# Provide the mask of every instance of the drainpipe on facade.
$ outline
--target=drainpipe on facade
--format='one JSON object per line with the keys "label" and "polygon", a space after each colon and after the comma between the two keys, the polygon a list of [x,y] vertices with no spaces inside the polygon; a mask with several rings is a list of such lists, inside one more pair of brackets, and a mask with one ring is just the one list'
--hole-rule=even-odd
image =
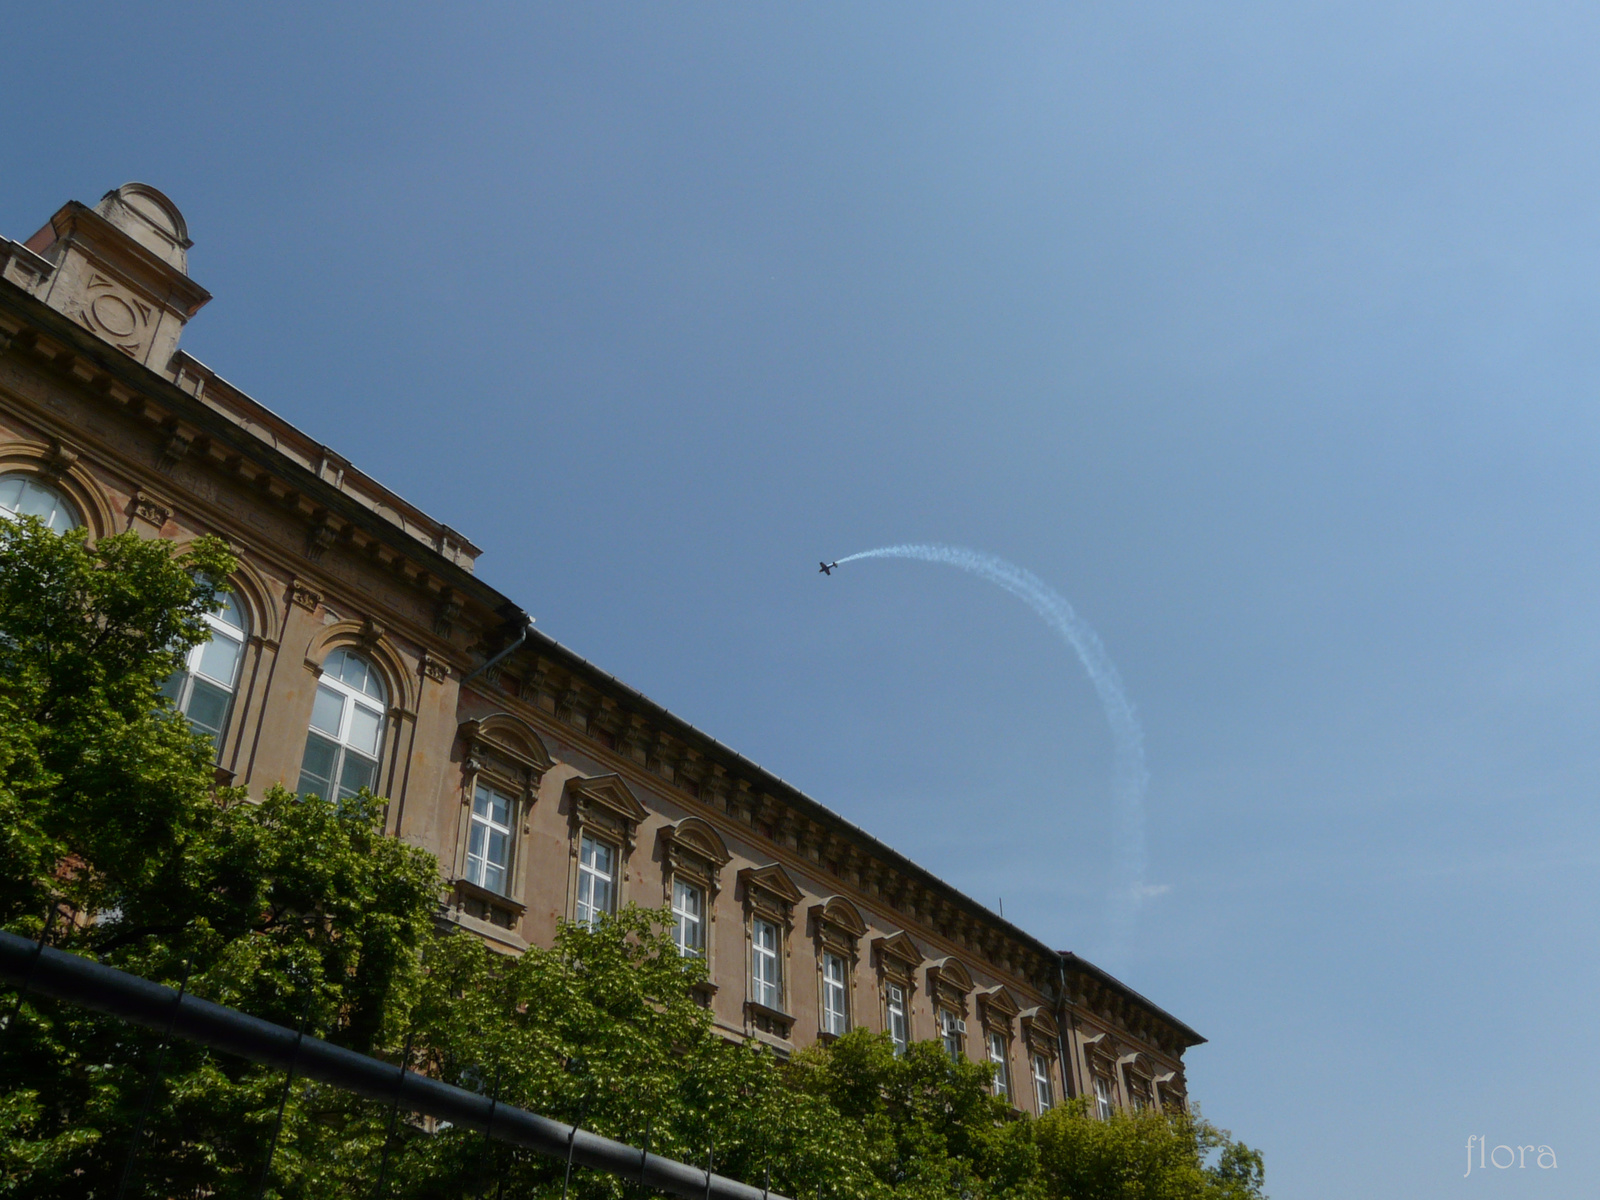
{"label": "drainpipe on facade", "polygon": [[1062,1065],[1063,1088],[1067,1093],[1066,1099],[1076,1099],[1078,1090],[1075,1085],[1076,1061],[1067,1057],[1066,1046],[1066,1031],[1071,1021],[1071,1029],[1075,1034],[1075,1023],[1068,1012],[1064,962],[1057,953],[1059,986],[1058,991],[1058,1051]]}
{"label": "drainpipe on facade", "polygon": [[519,612],[518,617],[521,623],[521,628],[516,638],[511,644],[489,659],[485,663],[462,678],[460,686],[465,686],[469,682],[488,671],[517,650],[526,640],[533,624],[533,619],[528,614]]}

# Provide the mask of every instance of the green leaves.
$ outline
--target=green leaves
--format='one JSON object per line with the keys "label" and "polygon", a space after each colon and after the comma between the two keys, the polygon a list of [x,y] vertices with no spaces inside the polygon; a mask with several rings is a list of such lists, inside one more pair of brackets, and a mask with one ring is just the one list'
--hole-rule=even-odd
{"label": "green leaves", "polygon": [[1054,1110],[1034,1123],[1046,1195],[1081,1200],[1261,1200],[1263,1176],[1261,1153],[1231,1140],[1230,1135],[1196,1116],[1120,1112],[1103,1121],[1092,1116],[1082,1099]]}
{"label": "green leaves", "polygon": [[[1254,1200],[1261,1195],[1261,1156],[1203,1122],[1147,1114],[1097,1122],[1077,1103],[1030,1122],[993,1096],[987,1065],[951,1062],[937,1042],[919,1043],[897,1058],[887,1037],[858,1030],[781,1063],[766,1049],[716,1025],[699,999],[704,963],[678,956],[668,913],[630,908],[596,927],[564,926],[555,945],[511,957],[442,921],[437,861],[383,832],[385,802],[364,792],[337,804],[276,789],[258,801],[214,784],[213,749],[157,693],[207,631],[204,620],[233,564],[221,543],[202,538],[179,556],[169,544],[121,534],[90,546],[82,531],[57,536],[33,521],[0,522],[0,925],[34,936],[52,904],[71,916],[54,924],[53,943],[281,1024],[394,1060],[409,1041],[411,1068],[637,1145],[649,1127],[652,1152],[716,1169],[800,1200]],[[283,1076],[178,1043],[166,1048],[160,1081],[150,1090],[157,1038],[73,1007],[35,1000],[21,1005],[0,1054],[0,1195],[79,1200],[114,1194],[136,1130],[144,1120],[134,1195],[253,1197],[276,1118]],[[300,1081],[290,1091],[269,1194],[308,1200],[370,1194],[386,1140],[387,1108]],[[477,1195],[498,1178],[506,1195],[531,1195],[560,1186],[560,1165],[484,1145],[481,1135],[403,1119],[392,1144],[387,1191],[398,1198]],[[582,1170],[573,1178],[573,1200],[625,1200],[622,1180]]]}
{"label": "green leaves", "polygon": [[123,533],[89,546],[84,529],[56,535],[31,518],[0,522],[0,885],[0,923],[39,920],[51,895],[84,915],[112,906],[120,895],[153,886],[211,800],[210,747],[156,698],[159,685],[206,636],[203,615],[216,604],[216,579],[225,579],[235,564],[220,542],[202,537],[180,556],[168,544]]}

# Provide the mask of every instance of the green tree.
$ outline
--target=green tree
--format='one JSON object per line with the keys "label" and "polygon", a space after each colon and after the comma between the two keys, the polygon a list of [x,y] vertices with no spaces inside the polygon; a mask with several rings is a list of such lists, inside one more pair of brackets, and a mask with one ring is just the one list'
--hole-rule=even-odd
{"label": "green tree", "polygon": [[1084,1099],[1059,1107],[1034,1122],[1045,1195],[1063,1200],[1263,1200],[1263,1156],[1198,1116],[1155,1112],[1117,1113],[1105,1121],[1091,1114]]}
{"label": "green tree", "polygon": [[[37,935],[51,913],[50,943],[274,1020],[368,1051],[390,1048],[421,989],[420,952],[431,935],[439,887],[434,859],[382,834],[382,803],[365,794],[340,805],[275,791],[258,804],[215,784],[214,751],[159,695],[160,686],[207,635],[204,620],[234,564],[221,543],[204,538],[180,555],[168,543],[119,534],[91,546],[83,530],[59,536],[26,519],[0,523],[0,918],[11,931]],[[155,1039],[72,1007],[36,1002],[22,1006],[0,1058],[0,1193],[84,1198],[115,1193],[149,1087]],[[276,1113],[277,1075],[177,1044],[168,1049],[139,1156],[139,1194],[223,1195],[256,1179]],[[340,1138],[374,1138],[358,1110],[339,1098],[300,1091],[285,1117],[290,1135],[274,1176],[305,1193],[305,1181],[360,1155],[337,1153]]]}
{"label": "green tree", "polygon": [[[755,1044],[732,1041],[717,1030],[696,989],[705,978],[702,961],[680,956],[670,936],[671,913],[629,907],[595,929],[568,923],[550,948],[533,947],[515,958],[497,953],[467,935],[440,937],[430,953],[422,1001],[416,1013],[418,1053],[433,1073],[456,1084],[636,1145],[648,1135],[652,1153],[700,1164],[713,1160],[717,1172],[759,1182],[770,1169],[773,1189],[867,1197],[871,1184],[860,1147],[822,1099],[788,1091],[778,1060]],[[395,1162],[396,1194],[432,1195],[443,1185],[490,1171],[505,1181],[507,1194],[526,1194],[560,1180],[560,1165],[498,1151],[485,1154],[480,1134],[407,1128]],[[621,1179],[581,1172],[571,1189],[576,1196],[620,1198],[626,1189]]]}
{"label": "green tree", "polygon": [[797,1054],[785,1080],[792,1091],[820,1099],[849,1129],[860,1131],[872,1178],[899,1197],[1024,1197],[1033,1195],[1038,1163],[1026,1123],[1015,1120],[1008,1104],[993,1094],[991,1069],[985,1064],[952,1061],[938,1040],[914,1043],[898,1057],[888,1036],[857,1029],[830,1043]]}
{"label": "green tree", "polygon": [[180,560],[167,545],[124,534],[90,546],[82,528],[56,536],[32,518],[0,521],[0,921],[39,920],[52,899],[81,914],[110,909],[120,895],[146,891],[164,874],[202,814],[211,789],[210,750],[158,704],[155,692],[191,647],[206,639],[202,616],[216,604],[217,584],[234,565],[220,542],[202,538]]}

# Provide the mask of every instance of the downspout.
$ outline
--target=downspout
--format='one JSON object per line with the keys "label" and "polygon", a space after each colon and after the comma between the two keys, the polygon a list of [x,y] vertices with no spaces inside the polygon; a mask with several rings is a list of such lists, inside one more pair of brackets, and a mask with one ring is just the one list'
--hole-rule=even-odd
{"label": "downspout", "polygon": [[[1079,1089],[1076,1086],[1076,1060],[1067,1058],[1065,1033],[1070,1017],[1067,1008],[1066,980],[1064,962],[1058,952],[1057,956],[1058,970],[1058,1012],[1060,1018],[1057,1023],[1058,1035],[1058,1050],[1062,1067],[1063,1084],[1067,1094],[1067,1099],[1077,1099]],[[1075,1034],[1075,1020],[1072,1025]]]}
{"label": "downspout", "polygon": [[516,651],[526,641],[534,620],[528,614],[519,612],[518,616],[522,624],[519,634],[512,643],[489,659],[485,663],[462,678],[461,687],[486,672]]}

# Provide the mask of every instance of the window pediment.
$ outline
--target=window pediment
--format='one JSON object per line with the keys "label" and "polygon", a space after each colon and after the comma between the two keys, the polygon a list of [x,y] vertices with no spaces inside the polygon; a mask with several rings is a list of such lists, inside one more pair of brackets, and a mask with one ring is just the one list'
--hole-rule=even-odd
{"label": "window pediment", "polygon": [[659,834],[664,850],[665,861],[672,871],[688,870],[711,878],[732,859],[723,840],[714,827],[700,818],[688,817],[672,825],[665,826]]}
{"label": "window pediment", "polygon": [[1009,1026],[1010,1022],[1019,1015],[1020,1008],[1008,990],[1002,984],[989,988],[980,990],[977,994],[978,1004],[987,1024]]}
{"label": "window pediment", "polygon": [[895,933],[874,938],[872,944],[877,956],[879,970],[908,987],[913,985],[916,968],[922,961],[922,953],[910,936],[902,930]]}
{"label": "window pediment", "polygon": [[1053,1058],[1056,1053],[1059,1036],[1059,1028],[1048,1010],[1041,1006],[1035,1006],[1023,1010],[1019,1015],[1024,1035],[1037,1052]]}
{"label": "window pediment", "polygon": [[473,757],[496,757],[517,770],[529,773],[535,781],[554,764],[542,740],[532,726],[511,714],[502,712],[487,717],[469,720],[461,724],[460,733]]}
{"label": "window pediment", "polygon": [[780,865],[775,864],[759,868],[745,868],[738,873],[737,880],[744,892],[746,903],[752,907],[779,914],[786,922],[790,919],[794,905],[803,899],[803,894]]}
{"label": "window pediment", "polygon": [[867,926],[859,911],[853,903],[841,896],[835,896],[810,907],[809,914],[820,936],[827,940],[848,944],[853,951],[855,940],[867,932]]}
{"label": "window pediment", "polygon": [[973,980],[967,968],[957,959],[952,956],[938,959],[929,964],[927,970],[930,992],[938,994],[941,989],[947,994],[958,995],[963,998],[973,990]]}
{"label": "window pediment", "polygon": [[646,819],[648,811],[620,776],[614,773],[595,777],[575,777],[567,782],[565,789],[572,802],[574,812],[580,815],[599,815],[628,831]]}

